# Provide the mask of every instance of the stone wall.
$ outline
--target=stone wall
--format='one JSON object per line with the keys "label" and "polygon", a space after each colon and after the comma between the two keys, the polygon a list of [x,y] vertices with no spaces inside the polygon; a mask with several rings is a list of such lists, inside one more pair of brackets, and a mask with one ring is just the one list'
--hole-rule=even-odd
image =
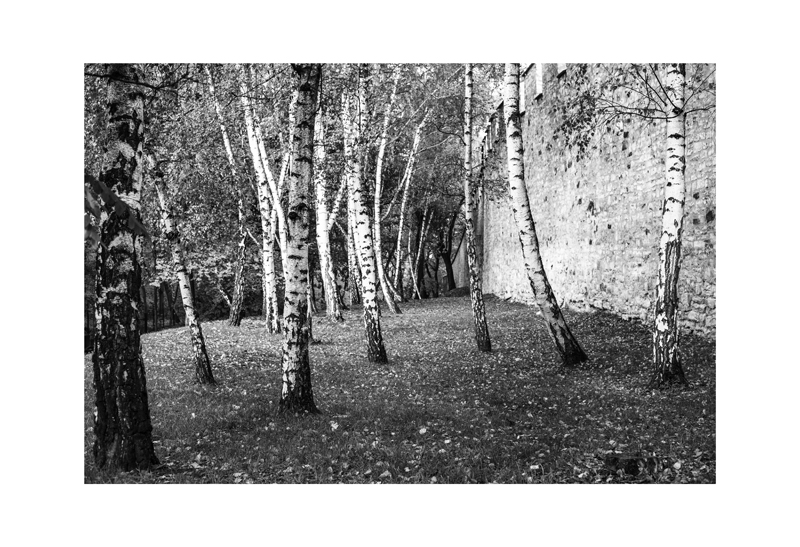
{"label": "stone wall", "polygon": [[[564,118],[564,105],[584,89],[597,67],[571,64],[560,77],[555,64],[543,64],[541,95],[538,99],[534,68],[525,75],[525,112],[522,118],[526,180],[546,271],[558,300],[573,308],[609,310],[624,317],[652,321],[658,260],[658,248],[664,188],[665,123],[661,120],[649,120],[633,117],[599,127],[580,156],[577,146],[569,147],[558,128]],[[686,198],[679,291],[681,324],[686,330],[708,335],[715,335],[716,221],[715,176],[716,157],[714,109],[687,114]],[[507,184],[503,124],[498,122],[487,133],[483,152],[488,180],[481,206],[481,221],[484,292],[532,304],[533,296],[523,265],[516,228],[503,184]],[[467,285],[466,262],[461,252],[454,265],[459,286]],[[714,97],[697,95],[694,106],[710,104]],[[493,177],[501,188],[491,190]],[[703,66],[707,73],[714,67]]]}

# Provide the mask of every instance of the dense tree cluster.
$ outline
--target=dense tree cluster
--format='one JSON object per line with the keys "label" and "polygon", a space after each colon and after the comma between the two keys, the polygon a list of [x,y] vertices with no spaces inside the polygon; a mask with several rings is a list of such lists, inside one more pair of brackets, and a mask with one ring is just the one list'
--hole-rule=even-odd
{"label": "dense tree cluster", "polygon": [[[139,334],[160,325],[184,323],[192,340],[195,378],[204,385],[216,382],[203,337],[202,321],[228,316],[229,325],[238,326],[243,316],[261,314],[266,336],[283,336],[281,410],[316,413],[308,345],[313,342],[313,311],[323,311],[329,321],[343,321],[341,310],[356,305],[363,308],[365,354],[375,364],[388,361],[380,314],[402,314],[403,301],[436,297],[457,288],[452,263],[461,248],[467,253],[476,342],[482,352],[493,349],[482,299],[481,273],[475,245],[476,205],[488,182],[476,166],[475,128],[482,128],[503,98],[508,177],[500,186],[512,198],[523,258],[534,295],[566,367],[589,359],[566,324],[542,264],[531,211],[537,197],[528,195],[522,158],[522,134],[519,124],[519,65],[324,65],[312,64],[148,65],[89,65],[85,66],[86,342],[93,353],[96,391],[95,454],[97,466],[112,469],[148,468],[155,462]],[[681,64],[659,68],[618,70],[573,108],[576,113],[564,131],[579,145],[602,116],[622,111],[651,115],[659,104],[664,117],[668,164],[654,341],[655,381],[686,381],[677,356],[677,298],[682,202],[685,68]],[[643,105],[614,101],[622,86],[651,84],[637,70],[658,78],[664,92]]]}

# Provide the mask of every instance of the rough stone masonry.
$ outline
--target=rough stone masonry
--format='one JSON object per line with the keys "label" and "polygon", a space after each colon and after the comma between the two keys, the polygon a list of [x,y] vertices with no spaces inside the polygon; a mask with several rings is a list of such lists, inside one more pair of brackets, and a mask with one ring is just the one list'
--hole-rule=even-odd
{"label": "rough stone masonry", "polygon": [[[598,127],[580,154],[578,146],[568,146],[561,125],[566,115],[566,105],[589,86],[598,66],[543,64],[539,70],[532,64],[524,75],[524,113],[522,117],[526,181],[547,274],[558,299],[572,309],[600,309],[650,323],[653,314],[664,185],[665,122],[629,116]],[[716,284],[715,113],[713,109],[687,114],[686,199],[679,289],[680,299],[679,318],[682,329],[708,336],[715,336]],[[515,301],[534,304],[533,294],[524,270],[518,235],[507,196],[505,168],[505,137],[501,110],[489,122],[479,155],[484,158],[486,185],[480,204],[477,233],[483,272],[484,292]],[[461,251],[454,264],[458,286],[467,285],[467,262]],[[704,91],[693,98],[690,107],[714,105],[714,94]],[[686,66],[710,75],[713,65]],[[706,82],[714,82],[713,73]]]}

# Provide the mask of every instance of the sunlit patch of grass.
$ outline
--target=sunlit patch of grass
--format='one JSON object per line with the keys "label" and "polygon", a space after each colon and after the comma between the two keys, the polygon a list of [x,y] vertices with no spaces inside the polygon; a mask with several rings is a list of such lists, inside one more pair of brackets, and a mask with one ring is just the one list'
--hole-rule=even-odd
{"label": "sunlit patch of grass", "polygon": [[[324,414],[317,416],[278,415],[281,336],[267,334],[258,318],[246,318],[238,329],[220,321],[203,325],[218,386],[206,387],[194,383],[188,334],[182,327],[143,335],[143,346],[157,454],[163,465],[149,473],[130,473],[109,477],[96,471],[91,462],[92,415],[91,359],[86,358],[85,411],[85,482],[204,483],[392,483],[715,482],[715,342],[685,335],[681,350],[691,387],[649,392],[645,387],[650,377],[650,335],[644,326],[605,313],[566,313],[567,320],[592,361],[572,371],[563,370],[536,308],[487,298],[487,316],[495,350],[486,354],[475,349],[469,298],[443,298],[404,304],[402,316],[385,312],[382,319],[389,364],[370,364],[366,359],[361,309],[345,312],[346,324],[329,323],[321,314],[315,317],[314,334],[322,343],[310,347],[315,401]],[[658,457],[664,463],[657,472],[632,475],[608,468],[603,459],[610,455]]]}

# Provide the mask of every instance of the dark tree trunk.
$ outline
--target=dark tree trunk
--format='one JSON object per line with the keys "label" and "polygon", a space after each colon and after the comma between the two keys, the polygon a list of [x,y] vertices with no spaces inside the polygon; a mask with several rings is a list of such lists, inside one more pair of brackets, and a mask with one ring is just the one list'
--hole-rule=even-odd
{"label": "dark tree trunk", "polygon": [[[453,269],[453,242],[454,230],[458,215],[458,210],[465,199],[465,196],[462,196],[458,206],[450,216],[448,230],[444,238],[444,244],[441,248],[439,253],[444,263],[447,283],[447,291],[455,290],[456,286]],[[463,241],[466,232],[462,231],[461,238],[458,245],[455,250],[456,256]],[[440,235],[440,240],[442,239]]]}
{"label": "dark tree trunk", "polygon": [[165,323],[167,318],[169,319],[169,325],[170,327],[174,325],[175,314],[174,311],[174,303],[171,288],[167,281],[162,282],[162,287],[164,294],[166,297],[166,303],[167,313],[165,319]]}
{"label": "dark tree trunk", "polygon": [[[405,296],[405,291],[403,281],[403,268],[401,267],[397,273],[397,292],[405,302],[406,300]],[[412,297],[413,300],[413,294]]]}
{"label": "dark tree trunk", "polygon": [[158,314],[160,292],[156,286],[153,286],[153,318],[154,332],[159,330]]}
{"label": "dark tree trunk", "polygon": [[449,253],[441,254],[444,264],[446,273],[447,289],[448,291],[455,290],[456,286],[453,269],[452,262],[450,259]]}
{"label": "dark tree trunk", "polygon": [[159,295],[159,304],[160,326],[162,329],[166,327],[166,322],[164,301],[163,284],[160,284],[156,289]]}
{"label": "dark tree trunk", "polygon": [[415,269],[416,281],[416,290],[420,299],[427,297],[423,280],[424,273],[423,258],[424,249],[422,247],[424,243],[422,239],[425,220],[425,215],[418,210],[415,215],[417,219],[417,231],[415,237],[415,243],[417,262],[411,266]]}
{"label": "dark tree trunk", "polygon": [[172,299],[173,304],[170,307],[172,315],[172,324],[177,324],[180,320],[174,305],[179,297],[180,295],[180,288],[178,284],[176,284],[174,293]]}
{"label": "dark tree trunk", "polygon": [[190,272],[190,287],[193,300],[196,304],[197,300],[197,282],[194,276]]}
{"label": "dark tree trunk", "polygon": [[144,100],[141,87],[122,83],[140,81],[140,72],[134,65],[112,65],[108,89],[108,138],[99,180],[128,203],[128,211],[102,211],[98,227],[100,242],[97,258],[96,299],[95,306],[97,321],[93,355],[95,403],[93,456],[97,467],[111,472],[150,468],[159,461],[155,455],[139,329],[142,236],[133,231],[129,223],[130,216],[139,217],[143,162]]}
{"label": "dark tree trunk", "polygon": [[[435,263],[433,269],[429,271],[429,275],[433,283],[432,287],[433,297],[438,298],[439,296],[439,288],[438,271],[439,267],[440,255],[436,255]],[[428,267],[426,263],[426,270]]]}
{"label": "dark tree trunk", "polygon": [[336,273],[339,270],[334,270],[334,288],[336,292],[336,296],[340,310],[347,310],[350,308],[345,305],[343,293],[346,286],[346,276],[338,276],[340,277],[344,277],[344,281],[340,289]]}
{"label": "dark tree trunk", "polygon": [[148,332],[148,302],[147,295],[146,286],[142,285],[140,289],[141,298],[142,302],[142,307],[143,313],[139,316],[143,316],[143,332]]}
{"label": "dark tree trunk", "polygon": [[243,295],[244,273],[246,253],[246,238],[244,231],[243,221],[240,218],[240,240],[238,246],[237,253],[236,272],[235,270],[233,292],[231,300],[228,324],[232,326],[237,326],[241,325],[242,313]]}

